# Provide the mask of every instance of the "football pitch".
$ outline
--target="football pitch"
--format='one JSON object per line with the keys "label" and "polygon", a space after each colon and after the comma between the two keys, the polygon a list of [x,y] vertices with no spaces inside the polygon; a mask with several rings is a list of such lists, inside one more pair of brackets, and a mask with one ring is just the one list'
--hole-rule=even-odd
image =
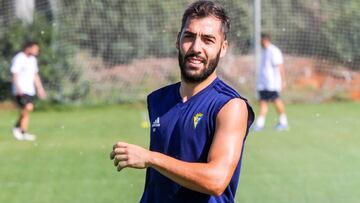
{"label": "football pitch", "polygon": [[[141,128],[141,122],[147,117],[146,109],[140,105],[114,105],[105,107],[73,108],[61,110],[36,111],[31,116],[30,132],[38,135],[36,142],[18,142],[11,136],[11,128],[17,115],[17,111],[0,111],[0,203],[11,203],[81,203],[138,202],[143,190],[145,170],[125,169],[118,173],[108,157],[112,146],[118,139],[147,147],[149,140],[149,129]],[[271,128],[275,123],[275,112],[271,109],[267,122],[267,128],[262,132],[250,134],[247,140],[244,154],[241,178],[236,197],[236,202],[251,203],[353,203],[360,201],[358,190],[360,186],[360,103],[329,103],[327,104],[293,104],[287,106],[291,130],[286,132],[276,132]]]}

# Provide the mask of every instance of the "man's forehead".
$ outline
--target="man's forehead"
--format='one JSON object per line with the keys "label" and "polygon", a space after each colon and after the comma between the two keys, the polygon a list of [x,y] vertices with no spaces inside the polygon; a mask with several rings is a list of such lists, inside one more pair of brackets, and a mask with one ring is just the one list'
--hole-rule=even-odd
{"label": "man's forehead", "polygon": [[221,36],[221,21],[215,17],[211,16],[206,16],[208,17],[196,18],[188,18],[185,25],[184,30],[185,31],[189,31],[195,33],[196,33],[213,34],[211,35],[220,34]]}
{"label": "man's forehead", "polygon": [[39,48],[39,45],[35,44],[32,45],[27,48]]}

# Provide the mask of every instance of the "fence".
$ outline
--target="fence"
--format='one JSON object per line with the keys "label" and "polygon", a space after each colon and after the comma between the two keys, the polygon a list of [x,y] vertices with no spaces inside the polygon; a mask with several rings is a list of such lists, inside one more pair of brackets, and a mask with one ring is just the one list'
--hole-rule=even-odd
{"label": "fence", "polygon": [[[54,101],[69,103],[80,102],[101,103],[143,100],[150,91],[178,80],[179,76],[175,43],[183,11],[191,1],[185,0],[170,1],[150,0],[107,0],[101,1],[89,0],[65,1],[47,0],[0,0],[0,65],[1,95],[7,95],[10,91],[8,87],[10,80],[9,68],[12,57],[20,48],[25,38],[39,41],[42,49],[39,59],[42,76],[50,97]],[[272,41],[284,52],[289,86],[284,93],[284,98],[289,101],[316,102],[331,99],[358,98],[360,90],[360,77],[358,71],[360,67],[360,2],[356,0],[339,1],[327,0],[298,1],[288,0],[263,0],[262,5],[262,30],[272,34]],[[256,69],[253,53],[254,42],[253,33],[253,1],[235,0],[222,1],[231,18],[230,52],[221,62],[218,69],[219,75],[247,97],[254,98],[255,94],[254,86]]]}

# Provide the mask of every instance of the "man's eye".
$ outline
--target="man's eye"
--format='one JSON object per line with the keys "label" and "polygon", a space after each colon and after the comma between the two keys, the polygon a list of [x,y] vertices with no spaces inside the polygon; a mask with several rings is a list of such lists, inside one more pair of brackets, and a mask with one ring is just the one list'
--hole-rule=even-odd
{"label": "man's eye", "polygon": [[192,38],[192,35],[186,34],[185,33],[184,38]]}
{"label": "man's eye", "polygon": [[206,38],[204,39],[205,43],[210,44],[215,42],[212,40],[212,39]]}

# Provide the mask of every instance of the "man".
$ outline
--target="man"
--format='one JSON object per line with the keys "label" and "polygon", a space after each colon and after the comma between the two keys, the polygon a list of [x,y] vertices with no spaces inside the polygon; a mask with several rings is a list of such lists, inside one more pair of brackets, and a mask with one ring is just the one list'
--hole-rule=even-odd
{"label": "man", "polygon": [[190,5],[183,15],[182,24],[176,43],[181,74],[181,82],[159,89],[148,96],[148,108],[151,125],[151,135],[150,150],[124,142],[119,142],[114,145],[110,156],[119,171],[126,167],[135,168],[147,168],[145,187],[141,202],[145,203],[180,202],[194,203],[213,202],[234,202],[241,166],[241,157],[247,133],[254,118],[252,109],[244,98],[218,78],[215,70],[220,58],[224,56],[228,47],[226,36],[230,26],[229,19],[222,7],[210,1],[197,1]]}
{"label": "man", "polygon": [[20,109],[20,115],[17,122],[15,127],[13,129],[13,134],[16,139],[21,140],[33,141],[37,138],[27,132],[29,120],[29,114],[33,111],[34,107],[34,98],[37,92],[39,99],[43,99],[47,96],[42,85],[40,77],[38,73],[38,65],[36,57],[39,53],[39,45],[35,42],[28,42],[24,44],[22,51],[15,55],[12,61],[11,70],[13,82],[13,94],[16,102]]}
{"label": "man", "polygon": [[263,48],[261,58],[261,63],[259,69],[257,81],[257,89],[259,97],[260,103],[259,115],[257,119],[254,127],[254,131],[259,131],[263,129],[265,125],[265,120],[268,110],[268,102],[273,102],[277,111],[279,115],[279,119],[278,123],[275,127],[275,129],[281,131],[289,129],[287,118],[285,111],[285,107],[283,102],[280,98],[280,93],[281,89],[286,87],[285,74],[283,63],[283,57],[280,49],[271,43],[269,34],[261,33],[261,44]]}

